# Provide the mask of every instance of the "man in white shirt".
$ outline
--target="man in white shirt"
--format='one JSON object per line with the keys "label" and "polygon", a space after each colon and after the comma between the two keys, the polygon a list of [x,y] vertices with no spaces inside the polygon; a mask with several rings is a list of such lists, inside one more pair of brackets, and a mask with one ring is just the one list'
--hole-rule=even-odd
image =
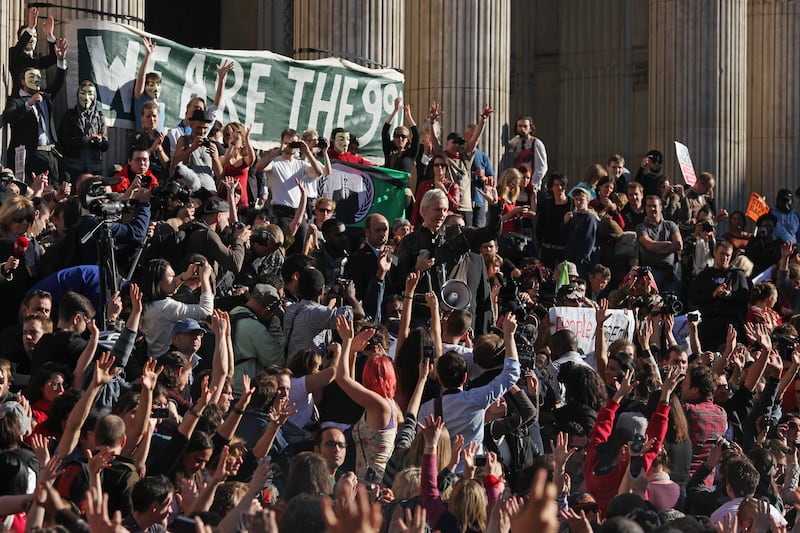
{"label": "man in white shirt", "polygon": [[[760,474],[753,464],[746,458],[729,461],[725,468],[725,475],[726,491],[731,500],[722,505],[713,512],[710,518],[711,524],[725,523],[727,516],[736,516],[740,505],[743,499],[753,497],[760,480]],[[786,526],[787,522],[779,511],[773,506],[769,504],[769,510],[772,520],[778,525]]]}
{"label": "man in white shirt", "polygon": [[271,204],[276,224],[282,227],[287,226],[294,218],[296,209],[299,205],[301,197],[300,183],[306,178],[317,178],[331,173],[331,163],[326,151],[323,151],[324,165],[315,157],[306,143],[299,139],[297,132],[292,129],[282,131],[280,147],[271,150],[259,160],[256,166],[256,171],[265,171],[267,175],[267,180]]}

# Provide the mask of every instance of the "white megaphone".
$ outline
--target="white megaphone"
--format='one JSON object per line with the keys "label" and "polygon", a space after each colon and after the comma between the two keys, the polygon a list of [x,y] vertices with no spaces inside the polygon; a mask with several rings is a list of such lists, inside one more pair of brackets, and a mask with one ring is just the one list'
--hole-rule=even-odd
{"label": "white megaphone", "polygon": [[461,310],[465,309],[470,305],[471,299],[471,294],[468,285],[463,281],[456,279],[452,279],[445,282],[441,290],[441,299],[444,305],[452,309]]}

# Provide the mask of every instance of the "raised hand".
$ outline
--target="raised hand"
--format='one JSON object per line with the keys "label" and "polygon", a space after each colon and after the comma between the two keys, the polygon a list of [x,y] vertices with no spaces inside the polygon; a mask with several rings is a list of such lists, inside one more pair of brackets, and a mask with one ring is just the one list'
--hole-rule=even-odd
{"label": "raised hand", "polygon": [[471,441],[463,448],[462,453],[462,460],[464,464],[464,468],[465,472],[469,470],[470,471],[474,472],[475,468],[476,468],[475,459],[479,450],[479,446],[477,442]]}
{"label": "raised hand", "polygon": [[326,531],[330,533],[377,533],[382,523],[381,505],[377,503],[370,504],[364,486],[359,486],[356,498],[347,505],[338,505],[333,509],[330,497],[323,497],[322,502],[323,515],[327,526]]}
{"label": "raised hand", "polygon": [[444,113],[437,102],[433,101],[429,108],[429,118],[431,122],[433,122],[440,118]]}
{"label": "raised hand", "polygon": [[92,383],[96,386],[99,387],[110,382],[112,378],[119,374],[122,369],[118,367],[114,368],[115,357],[111,356],[109,351],[107,351],[102,353],[95,363],[95,370]]}
{"label": "raised hand", "polygon": [[103,493],[101,488],[90,488],[87,494],[88,509],[86,515],[86,519],[89,525],[89,529],[94,533],[123,533],[129,530],[122,526],[122,517],[120,511],[115,512],[113,518],[109,518],[108,513],[108,494]]}
{"label": "raised hand", "polygon": [[451,457],[450,462],[447,468],[453,473],[460,460],[461,453],[464,448],[465,441],[464,440],[464,436],[461,434],[457,434],[454,438],[452,446]]}
{"label": "raised hand", "polygon": [[598,301],[598,306],[596,310],[596,322],[598,327],[600,327],[610,315],[608,312],[608,299],[603,298]]}
{"label": "raised hand", "polygon": [[107,446],[95,454],[93,454],[91,450],[87,450],[86,453],[88,457],[88,467],[89,473],[93,476],[98,475],[103,469],[111,467],[114,456],[114,452]]}
{"label": "raised hand", "polygon": [[337,332],[342,340],[343,344],[347,341],[352,341],[355,336],[353,322],[343,315],[339,315],[336,319],[336,326]]}
{"label": "raised hand", "polygon": [[405,288],[405,296],[409,297],[413,296],[414,292],[416,289],[420,276],[419,272],[411,272],[406,279]]}
{"label": "raised hand", "polygon": [[142,293],[140,287],[135,283],[131,283],[129,292],[130,296],[131,304],[131,314],[136,313],[140,315],[143,309],[142,297]]}
{"label": "raised hand", "polygon": [[490,106],[486,104],[483,109],[481,115],[484,119],[487,118],[492,114],[493,114],[495,110]]}
{"label": "raised hand", "polygon": [[49,461],[50,457],[48,446],[49,439],[44,434],[35,434],[31,436],[30,443],[40,467],[42,467]]}
{"label": "raised hand", "polygon": [[556,472],[563,472],[564,466],[572,455],[578,451],[576,447],[568,448],[568,435],[563,432],[558,432],[555,443],[551,439],[550,443],[554,461],[556,466]]}
{"label": "raised hand", "polygon": [[559,511],[560,516],[566,521],[570,532],[575,533],[592,533],[593,529],[583,510],[577,513],[572,509],[567,508]]}
{"label": "raised hand", "polygon": [[634,389],[638,383],[635,379],[635,374],[633,370],[627,370],[622,381],[619,386],[613,398],[618,402],[623,398],[629,395]]}
{"label": "raised hand", "polygon": [[418,423],[419,428],[422,430],[425,442],[429,446],[436,446],[441,436],[442,429],[444,425],[440,416],[434,419],[433,415],[428,415],[424,420],[424,424],[419,422]]}
{"label": "raised hand", "polygon": [[668,369],[662,385],[662,401],[668,401],[670,396],[674,391],[680,381],[685,377],[677,364]]}
{"label": "raised hand", "polygon": [[150,391],[154,390],[158,380],[158,378],[165,368],[157,365],[157,361],[150,357],[145,363],[142,370],[141,383],[143,388]]}
{"label": "raised hand", "polygon": [[53,16],[49,15],[45,20],[42,26],[44,32],[47,39],[50,40],[54,39],[54,32],[55,22]]}
{"label": "raised hand", "polygon": [[270,421],[279,426],[283,426],[288,420],[288,418],[297,413],[296,404],[294,403],[288,403],[288,399],[285,399],[278,402],[278,405],[273,407],[268,413],[268,417]]}
{"label": "raised hand", "polygon": [[143,42],[145,50],[146,55],[151,55],[154,51],[156,47],[156,43],[149,38],[145,36],[144,38],[143,36]]}
{"label": "raised hand", "polygon": [[37,479],[38,483],[47,483],[55,479],[57,476],[62,463],[61,457],[54,456],[44,463],[40,463],[39,473]]}
{"label": "raised hand", "polygon": [[218,76],[223,77],[227,76],[227,75],[234,67],[234,63],[231,61],[226,61],[216,66],[216,71],[217,69]]}
{"label": "raised hand", "polygon": [[427,519],[426,511],[424,507],[416,505],[413,512],[407,507],[403,513],[402,506],[397,506],[393,515],[391,523],[389,527],[389,533],[424,533]]}
{"label": "raised hand", "polygon": [[401,99],[399,96],[395,98],[393,104],[394,113],[395,113],[399,110],[401,101]]}
{"label": "raised hand", "polygon": [[59,60],[65,59],[67,50],[68,50],[69,46],[67,39],[63,38],[58,38],[55,48],[56,55]]}
{"label": "raised hand", "polygon": [[38,7],[31,7],[28,11],[28,27],[34,29],[36,28],[38,21]]}

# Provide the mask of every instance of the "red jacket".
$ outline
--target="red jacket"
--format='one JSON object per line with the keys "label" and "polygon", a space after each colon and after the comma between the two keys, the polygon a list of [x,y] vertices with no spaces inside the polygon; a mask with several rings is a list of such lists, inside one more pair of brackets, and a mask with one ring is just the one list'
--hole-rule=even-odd
{"label": "red jacket", "polygon": [[[121,181],[120,183],[111,187],[113,192],[123,193],[130,187],[130,179],[128,174],[130,166],[126,165],[122,170],[115,175],[115,177],[120,177]],[[151,170],[148,169],[145,175],[150,178],[150,182],[147,188],[151,191],[159,186],[158,180]]]}
{"label": "red jacket", "polygon": [[[615,417],[620,404],[610,398],[605,407],[598,412],[597,420],[591,432],[583,469],[586,489],[595,499],[601,512],[604,513],[610,502],[617,494],[619,485],[627,471],[628,465],[628,456],[623,456],[617,465],[609,473],[602,475],[596,475],[595,470],[599,463],[598,452],[599,445],[607,442],[613,430]],[[659,403],[649,421],[646,433],[647,440],[654,437],[658,438],[658,446],[643,455],[643,469],[645,473],[650,467],[662,444],[668,428],[669,405]]]}

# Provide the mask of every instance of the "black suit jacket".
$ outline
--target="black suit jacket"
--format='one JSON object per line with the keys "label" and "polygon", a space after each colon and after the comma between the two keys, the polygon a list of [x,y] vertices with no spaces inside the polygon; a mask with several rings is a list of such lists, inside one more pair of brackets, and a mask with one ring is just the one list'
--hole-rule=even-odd
{"label": "black suit jacket", "polygon": [[30,42],[31,36],[27,31],[23,31],[16,45],[9,49],[9,71],[12,81],[12,95],[16,95],[22,87],[20,80],[20,76],[26,68],[33,67],[44,69],[56,64],[57,58],[55,52],[55,42],[48,42],[49,52],[48,56],[44,56],[34,53],[32,57],[25,53],[25,47]]}
{"label": "black suit jacket", "polygon": [[[8,166],[14,168],[14,149],[18,146],[25,146],[28,153],[35,151],[38,140],[38,124],[35,112],[26,106],[26,100],[18,93],[8,98],[3,114],[4,122],[11,125],[11,139],[8,152]],[[53,142],[57,142],[56,124],[53,115],[53,96],[57,94],[63,86],[65,74],[65,70],[57,69],[56,76],[46,90],[41,91],[44,97],[43,101],[47,109],[50,136]]]}

